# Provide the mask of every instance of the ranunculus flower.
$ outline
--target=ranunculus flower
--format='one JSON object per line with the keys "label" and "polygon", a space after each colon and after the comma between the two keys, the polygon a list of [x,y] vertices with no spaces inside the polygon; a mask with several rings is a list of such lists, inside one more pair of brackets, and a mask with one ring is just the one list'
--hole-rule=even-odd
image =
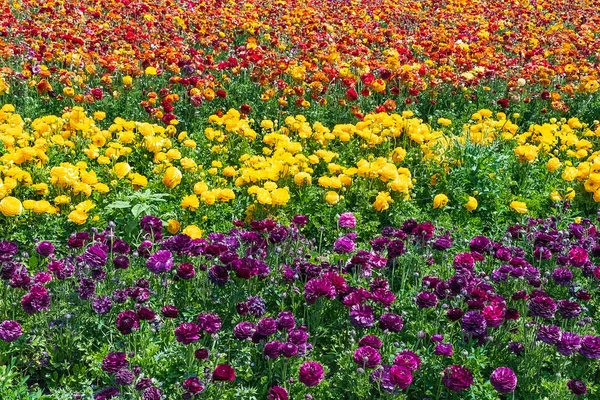
{"label": "ranunculus flower", "polygon": [[300,367],[299,372],[299,381],[306,385],[310,387],[318,385],[322,381],[324,377],[324,370],[321,364],[317,362],[307,361]]}
{"label": "ranunculus flower", "polygon": [[380,364],[381,360],[381,356],[377,350],[369,346],[361,346],[354,352],[353,359],[355,363],[364,368],[375,368]]}
{"label": "ranunculus flower", "polygon": [[352,229],[356,227],[356,218],[351,212],[347,212],[341,214],[338,219],[338,224],[339,228]]}
{"label": "ranunculus flower", "polygon": [[449,389],[455,392],[459,392],[463,391],[468,390],[473,383],[473,377],[471,372],[467,368],[460,366],[456,365],[452,365],[444,369],[442,379],[443,384]]}
{"label": "ranunculus flower", "polygon": [[187,345],[199,340],[200,336],[200,332],[201,328],[194,323],[181,323],[175,330],[176,340],[182,344]]}
{"label": "ranunculus flower", "polygon": [[167,250],[160,250],[150,256],[146,263],[148,270],[156,274],[159,274],[170,271],[173,266],[173,262],[172,253]]}
{"label": "ranunculus flower", "polygon": [[0,339],[6,342],[11,342],[15,341],[23,334],[21,325],[17,321],[11,320],[4,320],[0,325]]}
{"label": "ranunculus flower", "polygon": [[495,369],[490,376],[490,382],[496,391],[500,393],[512,393],[516,389],[517,383],[517,378],[514,372],[510,368],[506,367],[500,367]]}
{"label": "ranunculus flower", "polygon": [[228,364],[219,364],[213,371],[212,377],[214,381],[235,381],[235,372],[233,368]]}

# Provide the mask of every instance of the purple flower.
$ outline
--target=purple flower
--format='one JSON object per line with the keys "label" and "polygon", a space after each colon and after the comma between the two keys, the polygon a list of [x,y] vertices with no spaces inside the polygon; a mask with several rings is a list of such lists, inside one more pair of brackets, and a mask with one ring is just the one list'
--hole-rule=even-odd
{"label": "purple flower", "polygon": [[107,261],[107,255],[104,245],[94,244],[85,251],[83,255],[83,259],[86,263],[88,265],[93,268],[99,268],[105,266]]}
{"label": "purple flower", "polygon": [[100,315],[102,315],[108,313],[112,308],[112,302],[108,296],[101,296],[103,297],[98,297],[93,300],[92,303],[92,308],[94,312]]}
{"label": "purple flower", "polygon": [[525,349],[524,345],[518,342],[513,341],[508,344],[508,349],[517,356],[522,354],[525,350]]}
{"label": "purple flower", "polygon": [[569,356],[579,351],[581,344],[581,337],[576,334],[571,332],[563,331],[557,344],[557,349],[559,353],[565,356]]}
{"label": "purple flower", "polygon": [[456,321],[460,320],[463,316],[464,315],[464,311],[458,308],[451,308],[453,309],[449,309],[446,314],[448,319],[451,321]]}
{"label": "purple flower", "polygon": [[13,257],[15,255],[18,253],[18,246],[16,243],[7,241],[1,241],[0,244],[0,261],[10,261]]}
{"label": "purple flower", "polygon": [[278,341],[274,340],[265,344],[263,351],[263,353],[267,358],[274,359],[278,358],[280,356],[281,352],[282,343]]}
{"label": "purple flower", "polygon": [[375,318],[371,307],[364,305],[352,305],[349,315],[350,315],[350,320],[353,326],[359,328],[363,328],[372,327],[374,324]]}
{"label": "purple flower", "polygon": [[442,382],[445,386],[452,391],[456,392],[460,392],[469,389],[473,382],[473,377],[470,371],[466,368],[461,366],[456,365],[452,365],[443,370]]}
{"label": "purple flower", "polygon": [[356,227],[356,219],[354,215],[350,212],[346,212],[346,213],[341,214],[338,219],[338,224],[339,228],[352,229]]}
{"label": "purple flower", "polygon": [[323,297],[331,299],[334,299],[336,295],[336,291],[335,287],[330,280],[324,279],[310,279],[306,284],[304,289],[305,291],[304,295],[306,300],[308,304],[314,304],[318,298]]}
{"label": "purple flower", "polygon": [[390,374],[391,366],[387,365],[382,365],[382,367],[374,370],[370,376],[371,381],[375,383],[387,392],[392,393],[394,390],[394,384],[391,383],[390,378]]}
{"label": "purple flower", "polygon": [[438,299],[435,293],[429,292],[420,292],[416,297],[416,303],[418,307],[422,309],[425,308],[431,308],[435,307],[438,303]]}
{"label": "purple flower", "polygon": [[563,318],[567,319],[571,319],[576,317],[583,311],[577,302],[568,300],[559,300],[557,305],[557,309],[559,313]]}
{"label": "purple flower", "polygon": [[113,387],[109,387],[101,390],[94,395],[94,399],[97,400],[107,400],[111,398],[116,397],[120,395],[120,390],[117,388]]}
{"label": "purple flower", "polygon": [[110,374],[113,374],[122,369],[128,367],[129,363],[126,358],[127,357],[125,352],[113,352],[108,354],[107,354],[103,361],[101,366],[102,370]]}
{"label": "purple flower", "polygon": [[403,240],[399,240],[395,239],[388,243],[387,248],[387,255],[389,259],[393,259],[398,257],[405,253],[405,248]]}
{"label": "purple flower", "polygon": [[303,330],[299,329],[295,329],[288,332],[288,341],[294,344],[299,345],[306,344],[307,340],[308,341],[309,334]]}
{"label": "purple flower", "polygon": [[572,266],[580,268],[589,260],[587,251],[584,249],[580,247],[575,247],[570,250],[568,254],[569,258],[569,262]]}
{"label": "purple flower", "polygon": [[120,313],[117,318],[115,324],[118,330],[123,334],[129,334],[133,331],[139,329],[140,325],[139,322],[139,318],[135,312],[131,310],[127,310]]}
{"label": "purple flower", "polygon": [[256,296],[250,296],[247,300],[248,313],[255,317],[260,317],[266,313],[266,305],[265,301],[262,297]]}
{"label": "purple flower", "polygon": [[399,353],[396,356],[393,363],[395,365],[402,366],[408,369],[413,372],[419,369],[421,364],[421,360],[419,356],[415,353],[409,350],[404,350]]}
{"label": "purple flower", "polygon": [[453,244],[453,240],[448,233],[447,235],[440,236],[433,242],[432,247],[435,250],[445,251],[451,248]]}
{"label": "purple flower", "polygon": [[213,372],[212,377],[214,381],[235,381],[235,372],[233,368],[228,364],[220,364],[216,366]]}
{"label": "purple flower", "polygon": [[557,309],[557,305],[552,298],[546,296],[540,295],[541,296],[536,296],[530,299],[528,306],[531,314],[534,317],[540,317],[548,319],[552,319]]}
{"label": "purple flower", "polygon": [[289,397],[286,389],[282,387],[278,386],[274,386],[269,390],[267,400],[288,400]]}
{"label": "purple flower", "polygon": [[343,236],[335,241],[334,246],[334,250],[335,252],[340,254],[345,253],[350,253],[354,251],[355,249],[355,245],[354,241],[347,236]]}
{"label": "purple flower", "polygon": [[486,253],[492,250],[492,244],[490,240],[490,239],[484,236],[475,236],[471,241],[469,247],[470,247],[470,251],[475,252],[482,254]]}
{"label": "purple flower", "polygon": [[277,321],[277,326],[278,330],[282,330],[281,331],[294,329],[296,325],[296,322],[294,317],[292,313],[288,311],[283,311],[278,314]]}
{"label": "purple flower", "polygon": [[0,339],[6,342],[14,342],[23,334],[21,325],[17,321],[11,320],[4,320],[0,325]]}
{"label": "purple flower", "polygon": [[210,354],[207,348],[199,348],[194,351],[194,356],[196,359],[201,361],[209,358]]}
{"label": "purple flower", "polygon": [[153,216],[147,215],[142,218],[140,222],[140,226],[146,233],[150,235],[156,240],[162,238],[162,229],[163,225],[162,221],[158,218]]}
{"label": "purple flower", "polygon": [[124,255],[119,255],[113,259],[113,264],[116,269],[121,269],[125,270],[129,267],[130,261],[128,257]]}
{"label": "purple flower", "polygon": [[500,367],[495,369],[490,376],[490,382],[496,391],[500,393],[512,393],[516,389],[517,383],[517,378],[514,372],[510,368],[506,367]]}
{"label": "purple flower", "polygon": [[161,312],[166,318],[177,318],[179,314],[179,310],[175,306],[171,305],[166,305],[162,307]]}
{"label": "purple flower", "polygon": [[297,215],[293,217],[292,222],[297,225],[301,227],[305,226],[307,224],[308,220],[306,216],[302,215]]}
{"label": "purple flower", "polygon": [[141,320],[151,321],[155,319],[156,314],[154,311],[146,307],[140,307],[137,312],[138,318]]}
{"label": "purple flower", "polygon": [[537,334],[537,339],[547,344],[552,345],[556,345],[560,339],[561,333],[559,326],[545,325],[539,328]]}
{"label": "purple flower", "polygon": [[184,280],[189,280],[193,278],[196,274],[196,272],[193,265],[188,263],[181,263],[177,268],[177,277]]}
{"label": "purple flower", "polygon": [[[584,336],[581,342],[581,347],[579,351],[584,357],[591,359],[600,359],[600,336]],[[1,336],[1,329],[0,331],[0,338]]]}
{"label": "purple flower", "polygon": [[484,336],[487,330],[487,323],[485,317],[480,313],[476,311],[470,311],[463,316],[461,324],[462,328],[465,333],[474,337],[480,337]]}
{"label": "purple flower", "polygon": [[381,360],[381,356],[377,349],[373,348],[369,346],[362,346],[355,350],[353,357],[353,361],[360,366],[364,368],[374,368],[380,364]]}
{"label": "purple flower", "polygon": [[369,346],[376,349],[380,349],[383,345],[382,341],[379,337],[372,335],[362,337],[359,342],[359,346]]}
{"label": "purple flower", "polygon": [[482,310],[482,314],[484,317],[489,328],[496,328],[500,326],[504,320],[505,316],[505,305],[502,303],[493,303],[487,306]]}
{"label": "purple flower", "polygon": [[135,379],[135,375],[129,370],[125,368],[121,369],[115,373],[115,384],[120,386],[124,386],[132,384]]}
{"label": "purple flower", "polygon": [[22,298],[21,303],[22,307],[25,312],[29,314],[33,314],[36,312],[45,311],[49,309],[50,303],[50,296],[47,290],[44,286],[38,285],[34,285],[26,295]]}
{"label": "purple flower", "polygon": [[201,313],[197,318],[197,322],[199,327],[203,330],[211,334],[218,332],[222,328],[222,323],[221,319],[217,314],[209,313]]}
{"label": "purple flower", "polygon": [[299,367],[299,381],[308,387],[312,387],[317,385],[323,380],[324,376],[324,370],[321,364],[317,362],[307,361]]}
{"label": "purple flower", "polygon": [[173,266],[173,262],[172,253],[167,250],[160,250],[150,256],[146,263],[148,270],[156,274],[159,274],[170,271]]}
{"label": "purple flower", "polygon": [[567,268],[561,267],[555,269],[552,274],[552,277],[556,284],[563,286],[569,286],[573,279],[573,273]]}
{"label": "purple flower", "polygon": [[234,337],[240,340],[245,340],[250,338],[253,336],[257,329],[256,325],[254,323],[247,321],[243,321],[234,326],[233,333]]}
{"label": "purple flower", "polygon": [[215,265],[210,268],[208,275],[210,281],[219,286],[224,286],[229,279],[228,271],[223,266]]}
{"label": "purple flower", "polygon": [[181,323],[175,330],[176,340],[182,344],[187,345],[199,340],[200,336],[200,327],[194,323]]}
{"label": "purple flower", "polygon": [[399,365],[392,365],[389,371],[389,377],[390,381],[393,385],[398,387],[403,390],[407,388],[412,382],[413,377],[412,376],[412,372],[407,368],[403,366]]}
{"label": "purple flower", "polygon": [[42,256],[43,257],[48,257],[52,254],[54,253],[55,249],[54,245],[51,242],[47,241],[43,241],[39,243],[38,243],[36,247],[36,252]]}
{"label": "purple flower", "polygon": [[198,377],[192,377],[185,380],[182,386],[185,391],[193,395],[198,394],[205,390],[205,386],[200,380]]}
{"label": "purple flower", "polygon": [[400,332],[403,327],[403,321],[400,315],[392,313],[385,313],[387,314],[382,314],[379,320],[379,325],[382,330],[392,332]]}
{"label": "purple flower", "polygon": [[435,348],[434,353],[435,355],[447,357],[451,357],[453,354],[453,349],[452,344],[448,344],[438,343]]}
{"label": "purple flower", "polygon": [[260,320],[257,325],[257,332],[263,336],[267,337],[277,332],[277,323],[275,319],[268,317]]}
{"label": "purple flower", "polygon": [[292,343],[283,343],[280,350],[282,355],[287,358],[290,358],[298,354],[299,351],[298,346]]}
{"label": "purple flower", "polygon": [[150,387],[145,390],[142,397],[143,400],[161,400],[162,396],[162,391],[159,389],[155,387]]}
{"label": "purple flower", "polygon": [[577,396],[581,396],[586,394],[587,390],[587,388],[584,382],[580,380],[576,379],[573,379],[568,381],[567,386],[571,393]]}
{"label": "purple flower", "polygon": [[475,261],[473,257],[470,253],[460,253],[455,256],[453,261],[453,265],[457,273],[473,272]]}

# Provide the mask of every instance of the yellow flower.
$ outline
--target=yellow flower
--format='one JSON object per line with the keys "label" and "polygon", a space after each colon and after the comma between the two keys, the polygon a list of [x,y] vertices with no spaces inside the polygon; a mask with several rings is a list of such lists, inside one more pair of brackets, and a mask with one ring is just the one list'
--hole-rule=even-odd
{"label": "yellow flower", "polygon": [[216,197],[214,193],[210,191],[206,191],[202,193],[200,198],[204,203],[208,205],[212,205],[215,203],[216,199]]}
{"label": "yellow flower", "polygon": [[114,165],[113,170],[117,176],[120,179],[128,175],[131,170],[131,166],[126,162],[121,162]]}
{"label": "yellow flower", "polygon": [[153,76],[157,75],[157,69],[155,67],[149,66],[150,67],[146,67],[145,71],[145,75],[148,75]]}
{"label": "yellow flower", "polygon": [[182,233],[188,236],[193,240],[197,239],[202,237],[203,233],[203,232],[200,228],[195,225],[188,225],[182,232]]}
{"label": "yellow flower", "polygon": [[442,208],[446,206],[448,202],[448,197],[444,194],[439,194],[435,196],[433,200],[433,208],[436,209]]}
{"label": "yellow flower", "polygon": [[325,200],[329,205],[333,205],[337,204],[340,200],[340,197],[337,192],[333,191],[329,191],[326,193]]}
{"label": "yellow flower", "polygon": [[554,157],[550,159],[549,159],[546,166],[548,172],[555,172],[561,165],[561,163],[559,159],[555,157]]}
{"label": "yellow flower", "polygon": [[195,195],[188,195],[182,199],[181,206],[181,207],[185,209],[189,209],[191,211],[196,211],[199,207],[199,200],[197,196]]}
{"label": "yellow flower", "polygon": [[195,194],[200,195],[205,192],[209,189],[207,184],[203,182],[198,182],[195,184],[193,189]]}
{"label": "yellow flower", "polygon": [[122,78],[122,82],[124,86],[131,86],[133,82],[133,78],[131,76],[127,75]]}
{"label": "yellow flower", "polygon": [[271,194],[272,202],[273,205],[285,205],[289,201],[290,197],[287,187],[285,188],[280,188],[273,190]]}
{"label": "yellow flower", "polygon": [[106,117],[106,113],[101,111],[95,111],[93,115],[95,120],[101,121],[105,119]]}
{"label": "yellow flower", "polygon": [[94,203],[90,200],[86,200],[86,201],[81,202],[75,206],[75,209],[79,211],[81,211],[85,213],[89,212],[91,209],[95,208],[95,207]]}
{"label": "yellow flower", "polygon": [[446,127],[452,124],[452,121],[450,119],[444,118],[439,118],[437,121],[438,124]]}
{"label": "yellow flower", "polygon": [[174,219],[170,219],[168,222],[167,226],[167,230],[170,234],[174,235],[174,234],[178,233],[181,227],[180,222]]}
{"label": "yellow flower", "polygon": [[464,206],[469,212],[473,211],[478,208],[478,203],[477,199],[471,196],[469,196],[468,200],[464,205]]}
{"label": "yellow flower", "polygon": [[71,200],[70,197],[69,197],[65,195],[60,195],[55,198],[54,201],[56,205],[60,205],[69,204]]}
{"label": "yellow flower", "polygon": [[162,181],[164,185],[171,189],[175,187],[181,183],[182,175],[181,171],[175,167],[171,167],[173,166],[167,168],[163,177]]}
{"label": "yellow flower", "polygon": [[88,216],[86,212],[78,210],[74,210],[68,215],[68,219],[72,222],[76,224],[80,225],[84,224],[87,220]]}
{"label": "yellow flower", "polygon": [[390,192],[379,192],[373,204],[373,206],[376,210],[380,212],[388,209],[389,208],[389,204],[393,202],[393,201],[389,193]]}
{"label": "yellow flower", "polygon": [[136,173],[133,173],[129,175],[129,179],[131,180],[131,184],[136,188],[143,187],[147,186],[148,182],[147,178],[144,176],[140,174]]}
{"label": "yellow flower", "polygon": [[223,202],[227,202],[232,200],[235,199],[235,194],[232,189],[227,188],[225,189],[220,189],[218,192],[217,196],[219,200]]}
{"label": "yellow flower", "polygon": [[526,204],[524,202],[516,201],[512,201],[510,205],[510,208],[518,213],[523,214],[528,212]]}
{"label": "yellow flower", "polygon": [[0,211],[3,215],[8,217],[10,216],[14,216],[18,215],[22,213],[23,207],[19,199],[14,197],[10,196],[3,198],[0,202]]}

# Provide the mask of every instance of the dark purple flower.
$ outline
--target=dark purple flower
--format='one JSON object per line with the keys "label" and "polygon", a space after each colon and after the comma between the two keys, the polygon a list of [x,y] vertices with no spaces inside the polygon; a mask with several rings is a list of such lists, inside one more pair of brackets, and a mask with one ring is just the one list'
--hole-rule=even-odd
{"label": "dark purple flower", "polygon": [[199,348],[194,351],[194,356],[196,359],[201,361],[204,360],[208,359],[210,354],[207,348]]}
{"label": "dark purple flower", "polygon": [[287,358],[290,358],[298,354],[299,350],[297,345],[287,342],[289,343],[282,343],[280,350],[281,354],[282,355]]}
{"label": "dark purple flower", "polygon": [[297,215],[293,217],[292,222],[297,225],[301,227],[305,226],[307,224],[308,220],[306,216],[302,215]]}
{"label": "dark purple flower", "polygon": [[102,315],[108,313],[112,308],[112,303],[111,299],[107,296],[101,296],[103,297],[98,297],[93,300],[92,303],[92,308],[94,312],[100,315]]}
{"label": "dark purple flower", "polygon": [[257,325],[257,332],[261,334],[263,336],[267,337],[277,332],[277,323],[275,319],[268,317],[260,320]]}
{"label": "dark purple flower", "polygon": [[282,343],[278,341],[274,340],[265,344],[263,351],[263,353],[266,357],[271,359],[275,359],[279,357],[281,353]]}
{"label": "dark purple flower", "polygon": [[489,238],[488,238],[484,236],[475,236],[471,241],[469,247],[470,247],[470,251],[480,253],[478,254],[483,254],[488,252],[492,250],[492,244]]}
{"label": "dark purple flower", "polygon": [[359,342],[359,346],[369,346],[376,349],[380,349],[383,345],[382,341],[379,337],[372,335],[362,337]]}
{"label": "dark purple flower", "polygon": [[288,341],[294,344],[299,345],[305,344],[308,340],[309,335],[308,334],[308,333],[301,329],[294,329],[288,332]]}
{"label": "dark purple flower", "polygon": [[563,331],[560,336],[560,339],[556,345],[559,353],[565,356],[569,356],[579,351],[581,344],[581,337],[573,332]]}
{"label": "dark purple flower", "polygon": [[138,318],[141,320],[150,321],[154,320],[156,313],[152,310],[146,307],[140,307],[137,311]]}
{"label": "dark purple flower", "polygon": [[317,385],[323,380],[324,376],[324,370],[321,364],[317,362],[308,361],[303,363],[299,369],[299,381],[308,387],[312,387]]}
{"label": "dark purple flower", "polygon": [[390,378],[390,374],[391,366],[387,365],[382,365],[382,367],[374,370],[370,376],[371,381],[375,383],[380,387],[386,391],[386,392],[391,393],[394,391],[394,384],[391,383]]}
{"label": "dark purple flower", "polygon": [[94,395],[94,400],[107,400],[120,395],[120,390],[117,388],[113,387],[109,387],[101,390]]}
{"label": "dark purple flower", "polygon": [[375,319],[373,312],[371,307],[364,305],[356,305],[351,307],[350,313],[350,320],[353,326],[359,328],[363,328],[372,327],[374,323]]}
{"label": "dark purple flower", "polygon": [[433,249],[443,251],[447,250],[451,248],[453,244],[453,240],[448,233],[446,235],[440,236],[433,242],[432,247]]}
{"label": "dark purple flower", "polygon": [[21,325],[17,321],[11,320],[4,320],[0,325],[0,339],[6,342],[14,342],[23,334]]}
{"label": "dark purple flower", "polygon": [[472,272],[474,269],[475,261],[471,253],[460,253],[455,256],[453,261],[453,265],[457,273],[461,273]]}
{"label": "dark purple flower", "polygon": [[449,309],[446,314],[448,319],[451,321],[456,321],[460,320],[463,316],[464,315],[464,311],[458,308],[451,308],[453,309]]}
{"label": "dark purple flower", "polygon": [[495,369],[490,376],[490,382],[496,391],[500,393],[512,393],[516,389],[517,383],[517,378],[514,372],[510,368],[506,367],[500,367]]}
{"label": "dark purple flower", "polygon": [[50,305],[50,296],[47,290],[44,286],[38,285],[34,285],[26,295],[24,295],[21,301],[21,304],[24,311],[29,314],[33,314],[37,312],[44,311],[48,310]]}
{"label": "dark purple flower", "polygon": [[567,386],[571,393],[577,396],[581,396],[586,394],[587,390],[587,388],[584,382],[580,380],[576,379],[572,379],[568,381]]}
{"label": "dark purple flower", "polygon": [[389,378],[391,383],[396,386],[403,390],[407,388],[412,382],[413,377],[412,376],[412,372],[407,368],[403,366],[399,365],[392,365],[389,371]]}
{"label": "dark purple flower", "polygon": [[43,257],[48,257],[52,254],[54,253],[55,249],[54,245],[51,242],[47,241],[43,241],[39,243],[38,243],[36,247],[36,252],[42,256]]}
{"label": "dark purple flower", "polygon": [[355,249],[355,242],[347,236],[343,236],[335,241],[334,246],[334,250],[335,252],[340,254],[353,252]]}
{"label": "dark purple flower", "polygon": [[461,366],[456,365],[452,365],[443,370],[442,382],[445,386],[452,391],[457,392],[468,390],[473,383],[473,377],[470,371],[466,368]]}
{"label": "dark purple flower", "polygon": [[[600,336],[584,336],[581,342],[581,347],[579,351],[584,357],[591,359],[600,359]],[[1,330],[0,333],[1,336]]]}
{"label": "dark purple flower", "polygon": [[163,225],[162,221],[158,218],[153,216],[147,215],[142,218],[140,222],[140,227],[155,240],[158,240],[162,238],[162,229]]}
{"label": "dark purple flower", "polygon": [[18,253],[18,245],[14,242],[4,241],[0,241],[0,261],[10,261],[13,257],[15,255]]}
{"label": "dark purple flower", "polygon": [[480,337],[484,336],[487,331],[487,323],[484,315],[476,311],[469,311],[463,316],[461,324],[462,328],[465,333],[474,337]]}
{"label": "dark purple flower", "polygon": [[453,349],[452,344],[448,344],[438,343],[435,348],[434,353],[435,355],[447,357],[451,357],[453,354]]}
{"label": "dark purple flower", "polygon": [[228,364],[219,364],[214,370],[212,374],[213,381],[235,381],[235,372],[233,368]]}
{"label": "dark purple flower", "polygon": [[234,337],[240,340],[245,340],[251,338],[257,330],[257,326],[253,323],[248,321],[244,321],[239,323],[234,327],[233,332]]}
{"label": "dark purple flower", "polygon": [[135,379],[135,375],[131,371],[126,368],[121,369],[115,373],[115,384],[120,386],[124,386],[132,384]]}
{"label": "dark purple flower", "polygon": [[218,332],[222,328],[222,323],[221,319],[217,314],[211,313],[201,313],[197,318],[197,322],[199,327],[203,330],[211,334]]}
{"label": "dark purple flower", "polygon": [[314,304],[318,298],[323,297],[331,299],[334,299],[336,295],[336,291],[335,287],[330,280],[324,279],[310,279],[306,284],[304,290],[305,291],[304,295],[306,300],[308,304]]}
{"label": "dark purple flower", "polygon": [[581,306],[577,302],[563,299],[558,301],[557,305],[557,309],[559,313],[563,318],[568,319],[576,318],[582,311]]}
{"label": "dark purple flower", "polygon": [[104,245],[94,244],[85,251],[83,255],[83,259],[89,267],[97,268],[105,266],[107,261],[107,254]]}
{"label": "dark purple flower", "polygon": [[185,380],[182,386],[185,391],[193,395],[198,394],[205,390],[205,386],[200,380],[198,377],[192,377]]}
{"label": "dark purple flower", "polygon": [[540,317],[548,319],[552,319],[557,309],[557,306],[553,299],[549,297],[541,295],[542,296],[536,296],[530,299],[528,306],[531,314],[534,317]]}
{"label": "dark purple flower", "polygon": [[225,267],[219,265],[215,265],[210,268],[208,275],[210,281],[219,286],[225,285],[229,279],[228,272]]}
{"label": "dark purple flower", "polygon": [[247,312],[251,315],[255,317],[259,317],[263,316],[266,312],[266,305],[265,301],[262,297],[258,296],[249,296],[246,302],[247,306]]}
{"label": "dark purple flower", "polygon": [[524,345],[518,342],[513,341],[508,344],[508,349],[517,356],[522,354],[525,350],[525,349]]}
{"label": "dark purple flower", "polygon": [[146,263],[148,270],[156,274],[159,274],[170,271],[173,266],[173,262],[172,253],[167,250],[160,250],[150,256]]}
{"label": "dark purple flower", "polygon": [[123,334],[130,334],[133,330],[138,330],[140,326],[139,322],[139,318],[135,312],[131,310],[127,310],[120,313],[117,318],[115,323],[118,330]]}
{"label": "dark purple flower", "polygon": [[353,359],[355,363],[364,368],[374,368],[380,364],[381,360],[381,356],[377,349],[373,348],[369,346],[361,346],[354,352]]}
{"label": "dark purple flower", "polygon": [[537,339],[547,344],[552,345],[556,345],[560,339],[561,333],[559,326],[545,325],[539,328],[537,334]]}
{"label": "dark purple flower", "polygon": [[416,297],[416,303],[418,307],[422,309],[425,308],[432,308],[438,305],[438,299],[435,293],[429,292],[420,292]]}
{"label": "dark purple flower", "polygon": [[387,250],[387,255],[389,259],[393,259],[398,257],[405,253],[405,249],[404,242],[396,239],[388,243]]}
{"label": "dark purple flower", "polygon": [[573,274],[568,268],[560,267],[558,268],[557,268],[553,271],[552,276],[553,280],[559,285],[564,286],[569,286],[573,279]]}
{"label": "dark purple flower", "polygon": [[575,247],[570,250],[568,254],[569,260],[570,265],[580,268],[581,267],[589,260],[588,254],[586,250],[580,247]]}
{"label": "dark purple flower", "polygon": [[419,369],[421,364],[421,360],[419,356],[415,353],[409,350],[403,350],[395,356],[393,364],[395,365],[402,366],[408,369],[413,372]]}
{"label": "dark purple flower", "polygon": [[126,358],[127,358],[126,352],[113,352],[108,354],[107,354],[103,361],[101,366],[102,370],[110,374],[114,374],[121,369],[128,367],[129,363]]}
{"label": "dark purple flower", "polygon": [[339,228],[352,229],[356,227],[356,219],[354,215],[350,212],[346,212],[341,214],[338,219],[338,224]]}
{"label": "dark purple flower", "polygon": [[400,332],[403,327],[403,321],[401,316],[397,314],[391,313],[385,313],[387,314],[382,314],[379,320],[379,325],[381,329],[385,331],[396,332]]}
{"label": "dark purple flower", "polygon": [[177,268],[177,277],[184,280],[189,280],[193,278],[196,274],[196,272],[193,265],[188,263],[181,263]]}
{"label": "dark purple flower", "polygon": [[142,396],[142,400],[161,400],[162,396],[162,391],[159,389],[155,387],[150,387],[145,390]]}
{"label": "dark purple flower", "polygon": [[199,340],[200,336],[200,327],[194,323],[181,323],[175,330],[175,334],[177,341],[185,345],[187,345]]}
{"label": "dark purple flower", "polygon": [[151,387],[152,385],[152,380],[149,378],[141,378],[135,386],[135,389],[139,391],[141,391]]}
{"label": "dark purple flower", "polygon": [[288,400],[289,398],[287,390],[285,388],[278,386],[274,386],[269,390],[267,400]]}
{"label": "dark purple flower", "polygon": [[166,318],[177,318],[179,314],[179,310],[175,306],[171,305],[166,305],[162,307],[161,312]]}
{"label": "dark purple flower", "polygon": [[296,325],[296,322],[292,312],[287,311],[283,311],[278,314],[277,321],[277,326],[278,330],[282,330],[281,331],[294,329]]}
{"label": "dark purple flower", "polygon": [[124,255],[116,256],[113,260],[113,264],[116,269],[121,269],[125,270],[129,267],[130,261],[128,257]]}

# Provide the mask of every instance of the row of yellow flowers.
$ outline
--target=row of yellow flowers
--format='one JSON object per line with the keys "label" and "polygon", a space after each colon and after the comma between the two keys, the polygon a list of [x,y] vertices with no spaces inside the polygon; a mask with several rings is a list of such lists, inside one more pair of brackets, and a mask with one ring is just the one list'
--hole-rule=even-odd
{"label": "row of yellow flowers", "polygon": [[[316,187],[330,206],[336,204],[350,191],[359,190],[363,183],[380,191],[371,205],[378,211],[387,210],[393,202],[410,199],[416,180],[410,170],[432,163],[446,166],[446,170],[461,165],[459,161],[450,159],[449,151],[468,142],[484,146],[500,141],[514,143],[514,156],[519,163],[532,164],[545,159],[548,174],[559,174],[564,182],[575,184],[582,181],[585,192],[592,193],[595,201],[600,201],[600,127],[587,125],[574,118],[533,124],[526,129],[517,125],[518,116],[482,110],[472,115],[470,122],[456,130],[449,119],[441,118],[431,126],[407,111],[399,114],[372,113],[356,124],[342,124],[329,128],[318,122],[310,123],[301,115],[287,117],[284,121],[250,120],[235,110],[209,117],[203,133],[178,132],[174,124],[167,127],[117,118],[110,124],[105,123],[105,114],[97,111],[91,118],[81,107],[75,107],[60,116],[49,115],[30,120],[25,119],[10,105],[4,105],[0,112],[0,139],[3,149],[0,159],[0,212],[6,216],[18,215],[24,210],[40,213],[67,215],[76,224],[84,224],[95,205],[90,198],[108,201],[116,195],[115,190],[136,190],[148,186],[157,191],[168,191],[179,197],[181,207],[190,212],[221,202],[231,202],[241,195],[262,207],[284,206],[303,190]],[[477,210],[478,201],[474,193],[467,193],[464,208],[469,211]],[[449,200],[445,193],[438,193],[433,200],[433,208],[445,208]],[[552,200],[572,199],[576,194],[573,186],[564,197],[556,190],[548,194]],[[519,202],[509,205],[514,211],[523,212],[527,206]],[[407,153],[413,161],[408,164]]]}

